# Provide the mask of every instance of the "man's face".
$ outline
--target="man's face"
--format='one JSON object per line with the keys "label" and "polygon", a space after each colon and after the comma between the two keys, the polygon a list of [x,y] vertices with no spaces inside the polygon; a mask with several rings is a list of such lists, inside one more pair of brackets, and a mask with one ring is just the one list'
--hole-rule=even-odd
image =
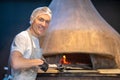
{"label": "man's face", "polygon": [[39,16],[33,21],[32,25],[31,29],[32,27],[32,31],[33,35],[37,36],[38,37],[43,35],[46,31],[49,25],[50,21],[50,16],[46,14],[43,14]]}

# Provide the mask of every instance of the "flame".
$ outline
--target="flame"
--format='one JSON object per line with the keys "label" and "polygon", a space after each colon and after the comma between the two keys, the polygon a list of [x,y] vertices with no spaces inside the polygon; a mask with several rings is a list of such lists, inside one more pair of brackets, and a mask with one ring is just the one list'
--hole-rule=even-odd
{"label": "flame", "polygon": [[70,64],[69,60],[68,62],[66,56],[64,54],[60,60],[60,63],[63,64]]}

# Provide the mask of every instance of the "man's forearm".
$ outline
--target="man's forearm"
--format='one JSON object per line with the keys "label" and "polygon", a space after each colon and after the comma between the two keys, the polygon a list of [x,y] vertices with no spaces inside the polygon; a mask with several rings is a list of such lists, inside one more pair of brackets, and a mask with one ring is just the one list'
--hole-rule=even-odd
{"label": "man's forearm", "polygon": [[35,66],[42,65],[43,63],[44,62],[40,59],[28,59],[24,58],[20,52],[16,51],[12,52],[12,53],[10,57],[10,60],[12,68],[17,69],[25,68],[29,68]]}

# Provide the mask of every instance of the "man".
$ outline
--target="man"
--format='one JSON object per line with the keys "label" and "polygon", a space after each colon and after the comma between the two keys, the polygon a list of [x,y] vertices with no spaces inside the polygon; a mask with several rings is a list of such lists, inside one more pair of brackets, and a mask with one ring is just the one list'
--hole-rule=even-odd
{"label": "man", "polygon": [[49,25],[51,18],[52,14],[51,16],[51,10],[47,7],[38,7],[40,8],[36,8],[32,13],[30,19],[30,26],[27,30],[23,31],[17,35],[16,36],[12,43],[11,48],[10,61],[12,72],[13,80],[35,80],[37,73],[37,72],[40,67],[41,66],[45,63],[44,60],[41,59],[42,53],[42,51],[40,47],[39,42],[40,36],[44,35],[44,34],[46,31]]}

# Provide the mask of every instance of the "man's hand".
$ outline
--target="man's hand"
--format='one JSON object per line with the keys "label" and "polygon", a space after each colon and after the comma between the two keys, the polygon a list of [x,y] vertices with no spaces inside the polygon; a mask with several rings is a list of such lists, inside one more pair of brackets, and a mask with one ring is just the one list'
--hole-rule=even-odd
{"label": "man's hand", "polygon": [[44,71],[45,73],[47,71],[49,66],[47,62],[45,60],[44,62],[41,66],[40,64],[40,69]]}

